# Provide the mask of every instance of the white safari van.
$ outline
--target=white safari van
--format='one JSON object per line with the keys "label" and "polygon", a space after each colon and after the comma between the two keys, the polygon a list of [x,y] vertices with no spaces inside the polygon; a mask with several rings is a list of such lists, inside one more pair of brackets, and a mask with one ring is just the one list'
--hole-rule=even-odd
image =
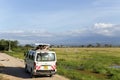
{"label": "white safari van", "polygon": [[56,67],[57,58],[56,57],[56,53],[53,51],[49,51],[48,47],[49,49],[49,44],[40,44],[35,48],[37,49],[31,50],[30,50],[26,53],[25,58],[25,70],[26,72],[30,72],[31,73],[31,77],[34,77],[36,75],[49,75],[50,77],[55,74],[57,70]]}

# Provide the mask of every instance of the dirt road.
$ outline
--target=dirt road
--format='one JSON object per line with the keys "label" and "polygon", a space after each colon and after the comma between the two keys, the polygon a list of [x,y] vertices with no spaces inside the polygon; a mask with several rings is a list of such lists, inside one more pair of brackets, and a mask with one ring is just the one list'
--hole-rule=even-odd
{"label": "dirt road", "polygon": [[3,72],[0,74],[3,74],[3,77],[5,77],[11,80],[70,80],[62,76],[58,75],[57,74],[52,77],[48,77],[44,76],[35,78],[30,78],[30,74],[29,73],[25,73],[24,68],[24,61],[10,56],[4,53],[0,53],[0,65],[1,63],[4,67]]}

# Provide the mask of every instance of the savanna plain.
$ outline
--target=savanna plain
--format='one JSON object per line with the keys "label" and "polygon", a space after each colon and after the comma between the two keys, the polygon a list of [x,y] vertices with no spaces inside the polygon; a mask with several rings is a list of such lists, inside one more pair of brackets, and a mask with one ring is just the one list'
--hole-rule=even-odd
{"label": "savanna plain", "polygon": [[[50,50],[55,51],[57,55],[57,74],[63,75],[71,80],[120,80],[120,48],[50,48]],[[15,50],[11,52],[6,51],[4,52],[12,56],[19,58],[24,59],[24,50],[16,49]]]}

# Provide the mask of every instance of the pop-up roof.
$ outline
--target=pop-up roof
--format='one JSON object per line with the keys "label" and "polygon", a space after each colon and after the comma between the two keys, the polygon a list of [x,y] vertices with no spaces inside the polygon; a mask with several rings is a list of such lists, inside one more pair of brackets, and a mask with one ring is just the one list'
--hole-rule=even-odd
{"label": "pop-up roof", "polygon": [[37,48],[34,49],[39,50],[48,50],[50,46],[50,44],[42,43],[35,43],[35,47]]}

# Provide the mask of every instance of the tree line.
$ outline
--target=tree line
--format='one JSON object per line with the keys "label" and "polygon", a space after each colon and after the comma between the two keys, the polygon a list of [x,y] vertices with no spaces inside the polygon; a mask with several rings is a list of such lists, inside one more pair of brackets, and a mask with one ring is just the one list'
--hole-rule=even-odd
{"label": "tree line", "polygon": [[114,45],[105,43],[107,44],[94,43],[96,44],[90,44],[78,45],[66,45],[68,46],[64,45],[51,45],[51,47],[62,48],[70,47],[75,48],[73,47],[84,48],[105,48],[116,47],[120,47],[120,45]]}
{"label": "tree line", "polygon": [[18,43],[20,43],[16,40],[12,41],[13,40],[7,40],[1,39],[0,42],[0,49],[1,51],[6,50],[8,50],[18,47]]}
{"label": "tree line", "polygon": [[[5,51],[10,50],[17,50],[15,49],[24,50],[22,49],[27,50],[34,47],[30,44],[26,44],[23,46],[19,45],[19,42],[16,40],[9,40],[1,39],[0,42],[0,51],[4,51],[7,50]],[[53,47],[57,48],[61,48],[70,47],[75,47],[86,48],[90,48],[95,47],[95,48],[99,47],[97,48],[102,47],[120,47],[120,46],[116,46],[111,44],[105,44],[95,43],[97,44],[93,44],[81,45],[76,45],[78,46],[74,45],[69,46],[71,45],[68,46],[64,45],[53,45],[49,46],[55,48]]]}
{"label": "tree line", "polygon": [[21,52],[25,52],[30,49],[34,47],[33,46],[29,44],[21,45],[20,46],[19,41],[15,40],[9,40],[1,39],[0,42],[0,51],[14,51]]}

